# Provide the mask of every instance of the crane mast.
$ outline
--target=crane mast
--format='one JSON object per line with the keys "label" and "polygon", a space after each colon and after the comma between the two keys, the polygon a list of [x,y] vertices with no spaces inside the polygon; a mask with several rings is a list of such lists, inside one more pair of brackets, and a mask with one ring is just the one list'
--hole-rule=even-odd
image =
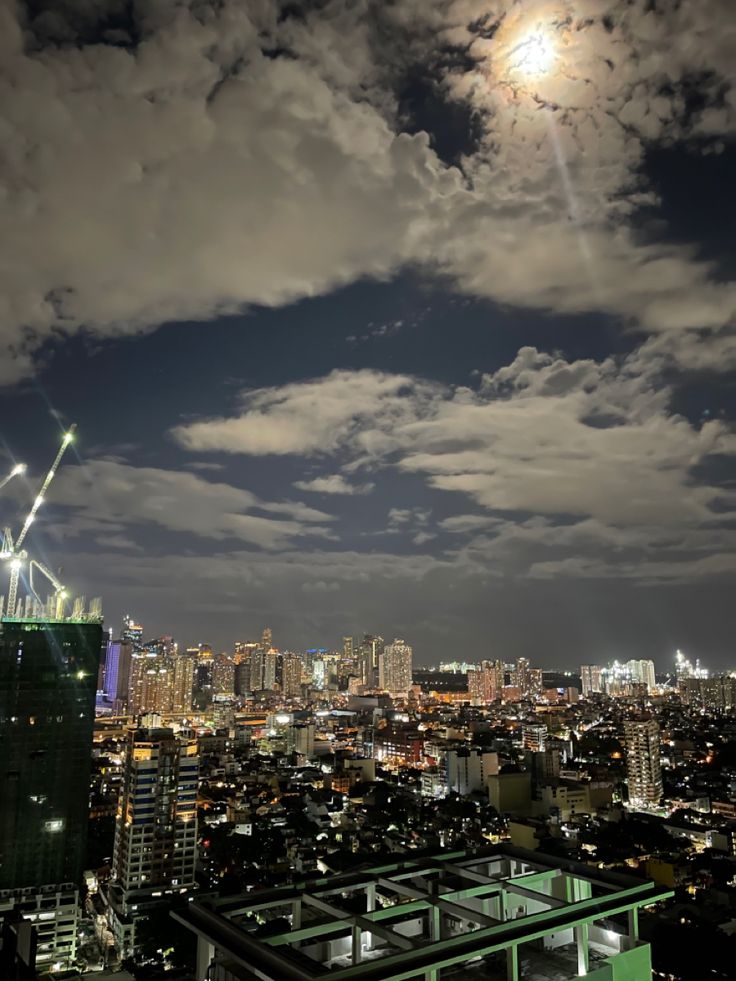
{"label": "crane mast", "polygon": [[[76,428],[75,423],[63,436],[61,445],[24,522],[16,540],[14,539],[10,528],[4,528],[0,559],[10,562],[10,579],[7,602],[7,615],[12,616],[16,615],[18,589],[21,569],[29,555],[23,548],[23,543],[58,469],[63,456],[73,439]],[[32,571],[34,567],[41,571],[52,584],[56,592],[57,602],[57,612],[62,605],[65,592],[60,582],[46,567],[32,559],[29,582],[32,594],[38,598],[33,585]],[[5,480],[2,486],[17,472],[23,472],[16,467]]]}

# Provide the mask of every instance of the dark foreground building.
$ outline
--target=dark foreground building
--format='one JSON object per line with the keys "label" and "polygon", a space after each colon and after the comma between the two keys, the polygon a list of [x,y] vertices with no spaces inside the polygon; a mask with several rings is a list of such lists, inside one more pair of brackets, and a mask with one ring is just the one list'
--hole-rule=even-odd
{"label": "dark foreground building", "polygon": [[230,898],[198,901],[174,916],[198,936],[197,981],[311,981],[326,977],[336,981],[566,981],[585,976],[588,981],[650,981],[652,975],[650,947],[639,940],[638,910],[673,895],[652,882],[594,870],[585,866],[504,845],[468,853],[451,852]]}
{"label": "dark foreground building", "polygon": [[0,914],[14,907],[37,927],[37,964],[70,963],[75,956],[78,888],[82,876],[85,853],[95,698],[102,637],[101,622],[0,619],[0,876]]}

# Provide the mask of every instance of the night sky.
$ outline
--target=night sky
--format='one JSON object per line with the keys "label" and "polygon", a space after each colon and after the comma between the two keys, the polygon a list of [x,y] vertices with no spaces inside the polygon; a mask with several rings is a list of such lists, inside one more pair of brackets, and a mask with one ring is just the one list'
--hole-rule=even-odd
{"label": "night sky", "polygon": [[3,515],[17,522],[55,452],[61,427],[76,421],[80,432],[28,542],[74,592],[102,596],[108,627],[130,612],[153,634],[225,649],[271,625],[278,647],[339,646],[342,634],[378,633],[413,643],[416,663],[526,656],[545,668],[650,656],[665,671],[678,647],[715,669],[735,666],[736,504],[736,331],[734,18],[731,0],[498,0],[413,0],[298,3],[222,0],[0,2],[0,186],[0,453],[29,464],[28,482],[18,479],[3,490]]}

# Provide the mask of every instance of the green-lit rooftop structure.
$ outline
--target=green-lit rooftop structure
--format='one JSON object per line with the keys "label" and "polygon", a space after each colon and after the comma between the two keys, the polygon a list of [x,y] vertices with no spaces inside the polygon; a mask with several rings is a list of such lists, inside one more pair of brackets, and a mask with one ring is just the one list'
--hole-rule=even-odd
{"label": "green-lit rooftop structure", "polygon": [[314,981],[328,976],[333,981],[564,981],[585,976],[589,981],[651,981],[651,947],[639,940],[638,911],[672,895],[654,883],[503,845],[467,852],[443,852],[343,875],[327,877],[223,899],[201,899],[174,916],[198,935],[197,981]]}

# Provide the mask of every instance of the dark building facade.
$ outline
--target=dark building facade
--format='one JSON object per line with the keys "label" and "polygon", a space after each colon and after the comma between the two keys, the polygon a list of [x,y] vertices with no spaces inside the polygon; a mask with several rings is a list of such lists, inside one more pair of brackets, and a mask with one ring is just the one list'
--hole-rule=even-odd
{"label": "dark building facade", "polygon": [[3,789],[0,810],[0,890],[80,880],[83,868],[87,826],[92,739],[98,669],[103,632],[100,623],[90,623],[2,620],[0,624],[0,766]]}

